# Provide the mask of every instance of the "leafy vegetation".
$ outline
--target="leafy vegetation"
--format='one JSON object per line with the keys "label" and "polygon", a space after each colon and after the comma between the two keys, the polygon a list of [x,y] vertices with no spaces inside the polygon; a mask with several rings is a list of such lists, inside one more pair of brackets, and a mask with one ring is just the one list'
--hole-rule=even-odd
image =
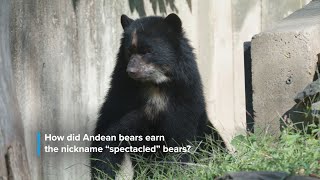
{"label": "leafy vegetation", "polygon": [[[300,175],[320,177],[320,142],[319,138],[320,132],[320,127],[317,125],[310,125],[302,131],[289,127],[283,130],[280,136],[278,137],[263,133],[259,133],[244,135],[240,135],[234,138],[231,143],[235,149],[234,152],[228,152],[217,145],[210,138],[207,144],[203,144],[201,148],[195,147],[190,154],[193,163],[184,163],[178,161],[185,154],[173,153],[168,156],[164,160],[158,161],[146,159],[142,157],[133,157],[138,162],[135,166],[135,179],[208,179],[212,179],[223,175],[227,173],[243,171],[281,171],[296,175]],[[312,132],[311,134],[306,132]]]}
{"label": "leafy vegetation", "polygon": [[206,145],[212,149],[208,150],[201,150],[192,154],[195,163],[181,163],[176,160],[182,154],[174,154],[166,160],[160,162],[158,161],[149,162],[142,158],[138,158],[138,164],[135,166],[137,179],[145,179],[152,174],[152,179],[212,179],[230,172],[247,171],[281,171],[293,174],[320,177],[320,142],[318,136],[320,132],[319,126],[313,125],[307,127],[312,130],[312,134],[307,134],[295,129],[285,129],[282,133],[280,137],[276,137],[269,135],[260,133],[259,135],[254,134],[250,134],[246,136],[240,135],[233,139],[232,144],[236,150],[232,153],[224,151],[212,144]]}

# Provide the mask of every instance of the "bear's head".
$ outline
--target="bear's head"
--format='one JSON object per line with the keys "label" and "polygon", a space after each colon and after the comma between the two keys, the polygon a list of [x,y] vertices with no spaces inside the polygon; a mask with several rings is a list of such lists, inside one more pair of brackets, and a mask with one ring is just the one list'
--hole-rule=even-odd
{"label": "bear's head", "polygon": [[126,71],[129,77],[140,82],[149,82],[157,84],[166,83],[172,80],[172,70],[177,66],[178,60],[180,45],[179,41],[183,35],[181,20],[176,14],[171,14],[166,17],[146,17],[135,20],[131,19],[125,15],[121,15],[121,24],[124,30],[122,47],[125,54],[125,58],[127,65]]}

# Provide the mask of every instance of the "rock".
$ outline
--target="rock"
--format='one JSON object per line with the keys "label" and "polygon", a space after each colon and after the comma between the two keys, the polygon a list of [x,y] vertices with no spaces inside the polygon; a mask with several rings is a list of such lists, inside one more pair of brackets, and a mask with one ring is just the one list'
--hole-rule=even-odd
{"label": "rock", "polygon": [[311,106],[311,112],[312,116],[318,119],[320,119],[320,100],[319,102],[313,103]]}
{"label": "rock", "polygon": [[313,82],[315,69],[319,60],[317,56],[319,53],[320,42],[319,40],[320,36],[319,32],[320,26],[320,0],[311,1],[311,2],[303,8],[293,13],[273,27],[254,36],[251,42],[252,71],[253,109],[255,113],[254,124],[254,128],[264,130],[270,134],[276,135],[280,134],[278,118],[284,113],[296,103],[291,99],[308,84]]}
{"label": "rock", "polygon": [[318,98],[319,100],[320,88],[320,79],[317,79],[317,80],[308,85],[303,91],[297,94],[297,95],[294,99],[296,103],[303,102],[312,102],[310,103],[317,101]]}
{"label": "rock", "polygon": [[308,85],[302,92],[298,93],[294,99],[297,104],[295,105],[283,115],[280,121],[280,129],[282,129],[288,125],[292,125],[293,124],[299,129],[303,129],[310,124],[319,124],[320,114],[320,79],[317,79],[317,80]]}
{"label": "rock", "polygon": [[302,92],[298,93],[294,99],[297,104],[295,105],[283,115],[280,121],[280,129],[282,129],[287,126],[290,125],[294,124],[298,129],[303,129],[310,124],[319,124],[320,114],[320,78],[315,81],[309,84]]}
{"label": "rock", "polygon": [[[319,124],[319,118],[320,120],[319,114],[319,110],[314,110],[311,108],[310,110],[310,106],[306,106],[305,103],[299,103],[295,105],[285,113],[282,116],[280,120],[280,130],[282,130],[288,126],[290,126],[294,125],[296,129],[297,128],[301,130],[306,129],[304,128],[311,124]],[[309,131],[307,131],[307,133],[312,133]],[[315,106],[320,102],[317,102]]]}

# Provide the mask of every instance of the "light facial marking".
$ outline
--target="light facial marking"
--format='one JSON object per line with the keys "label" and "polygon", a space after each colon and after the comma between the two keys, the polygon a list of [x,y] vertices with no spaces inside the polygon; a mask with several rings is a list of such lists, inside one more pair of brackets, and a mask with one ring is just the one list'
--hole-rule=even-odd
{"label": "light facial marking", "polygon": [[149,65],[145,65],[144,67],[146,71],[152,72],[151,78],[153,82],[157,83],[155,84],[160,84],[166,82],[170,80],[161,70],[154,65],[152,64],[147,64]]}
{"label": "light facial marking", "polygon": [[148,97],[147,102],[144,110],[146,114],[149,119],[154,119],[156,115],[157,115],[162,111],[164,111],[167,107],[168,98],[163,92],[162,93],[158,87],[150,87],[149,91],[148,89],[147,99]]}
{"label": "light facial marking", "polygon": [[138,45],[138,39],[136,31],[136,29],[132,32],[131,37],[132,35],[132,40],[131,44],[133,47],[137,47]]}
{"label": "light facial marking", "polygon": [[157,84],[163,83],[169,81],[170,79],[161,72],[160,71],[156,71],[155,73],[155,77],[154,78],[156,79],[154,79]]}

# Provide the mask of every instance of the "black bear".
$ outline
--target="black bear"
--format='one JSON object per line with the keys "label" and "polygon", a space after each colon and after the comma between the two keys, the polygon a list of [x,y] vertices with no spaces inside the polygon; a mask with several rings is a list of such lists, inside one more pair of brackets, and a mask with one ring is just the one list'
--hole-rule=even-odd
{"label": "black bear", "polygon": [[[184,145],[199,138],[204,137],[204,133],[212,133],[217,135],[213,129],[208,119],[206,109],[201,80],[195,59],[193,50],[185,36],[180,18],[175,14],[171,14],[166,17],[145,17],[135,20],[130,19],[125,15],[121,15],[121,24],[124,30],[119,51],[117,57],[117,61],[112,75],[111,85],[105,101],[102,106],[95,130],[95,135],[113,135],[118,137],[119,134],[134,137],[140,136],[144,137],[148,135],[157,135],[165,137],[165,144],[172,147]],[[117,168],[122,162],[125,156],[123,152],[115,154],[106,149],[101,153],[91,153],[91,173],[92,179],[99,177],[101,172],[106,174],[113,178],[115,177]],[[92,146],[97,147],[124,147],[133,146],[137,147],[142,146],[147,146],[152,147],[152,145],[162,143],[140,140],[130,142],[108,141],[100,142],[92,142]],[[187,159],[181,159],[181,161],[187,161]]]}

